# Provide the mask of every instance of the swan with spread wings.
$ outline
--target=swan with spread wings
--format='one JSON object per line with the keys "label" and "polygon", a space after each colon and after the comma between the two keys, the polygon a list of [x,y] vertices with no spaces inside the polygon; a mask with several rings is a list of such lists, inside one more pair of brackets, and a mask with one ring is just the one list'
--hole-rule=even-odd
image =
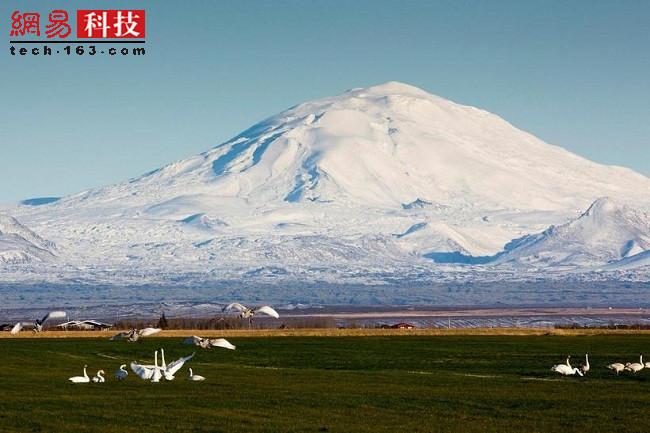
{"label": "swan with spread wings", "polygon": [[278,319],[279,315],[276,310],[271,307],[267,305],[256,308],[255,309],[247,307],[240,303],[231,303],[223,308],[222,311],[228,311],[235,310],[239,312],[239,318],[249,318],[249,325],[252,324],[253,317],[258,314],[262,314]]}
{"label": "swan with spread wings", "polygon": [[196,336],[192,336],[187,338],[183,340],[183,344],[194,345],[200,347],[204,349],[209,349],[213,347],[219,347],[235,351],[236,347],[224,338],[217,338],[213,339]]}
{"label": "swan with spread wings", "polygon": [[14,325],[10,332],[14,335],[18,333],[25,328],[31,326],[34,332],[41,332],[46,322],[52,319],[61,318],[66,318],[68,314],[64,311],[52,311],[47,314],[41,319],[37,319],[33,322],[19,322]]}
{"label": "swan with spread wings", "polygon": [[129,342],[134,342],[138,341],[141,337],[145,337],[153,335],[158,333],[163,329],[159,328],[148,327],[141,329],[133,329],[129,331],[124,331],[117,334],[111,337],[110,340],[113,341],[125,339]]}

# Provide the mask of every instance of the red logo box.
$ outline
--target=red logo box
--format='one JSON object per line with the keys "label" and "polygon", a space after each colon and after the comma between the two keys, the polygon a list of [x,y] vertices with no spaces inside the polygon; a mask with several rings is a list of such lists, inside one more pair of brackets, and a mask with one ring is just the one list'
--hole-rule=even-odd
{"label": "red logo box", "polygon": [[77,38],[92,38],[96,39],[113,38],[145,38],[145,10],[77,10]]}

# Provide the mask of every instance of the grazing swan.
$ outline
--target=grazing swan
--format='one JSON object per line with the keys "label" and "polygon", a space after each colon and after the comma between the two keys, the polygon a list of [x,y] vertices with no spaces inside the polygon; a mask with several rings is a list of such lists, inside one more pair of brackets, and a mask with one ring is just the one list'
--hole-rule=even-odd
{"label": "grazing swan", "polygon": [[193,381],[204,381],[205,379],[205,377],[198,375],[193,374],[193,371],[191,367],[189,369],[189,373],[188,380]]}
{"label": "grazing swan", "polygon": [[585,362],[580,364],[579,368],[580,370],[583,374],[587,374],[587,373],[590,369],[589,358],[588,360],[589,353],[586,353],[585,356]]}
{"label": "grazing swan", "polygon": [[568,356],[565,364],[560,364],[554,365],[551,369],[551,371],[553,371],[563,375],[573,375],[578,374],[579,376],[583,376],[582,372],[577,368],[574,368],[570,365],[569,360],[570,356]]}
{"label": "grazing swan", "polygon": [[642,354],[640,354],[639,362],[637,363],[626,363],[625,365],[625,369],[626,371],[630,371],[634,373],[636,373],[644,368],[644,364],[642,358]]}
{"label": "grazing swan", "polygon": [[625,369],[625,366],[621,363],[614,363],[607,365],[607,368],[614,371],[617,375]]}
{"label": "grazing swan", "polygon": [[99,370],[96,374],[92,379],[93,382],[96,383],[103,383],[105,382],[105,378],[103,375],[105,374],[104,370]]}
{"label": "grazing swan", "polygon": [[177,360],[172,362],[168,365],[165,365],[163,372],[165,379],[170,381],[175,378],[175,373],[179,371],[186,362],[194,357],[195,353],[192,353],[191,355],[177,359]]}
{"label": "grazing swan", "polygon": [[145,337],[153,335],[158,333],[163,329],[159,328],[153,328],[149,327],[140,330],[136,329],[133,329],[129,331],[124,331],[117,334],[109,338],[113,341],[124,339],[130,342],[134,342],[138,341],[141,337]]}
{"label": "grazing swan", "polygon": [[195,345],[202,348],[207,349],[214,347],[219,347],[232,350],[236,350],[236,346],[233,345],[225,339],[223,338],[212,339],[199,337],[197,336],[187,337],[183,342],[184,344]]}
{"label": "grazing swan", "polygon": [[19,322],[15,324],[10,333],[14,335],[21,331],[24,326],[32,326],[34,332],[41,332],[43,329],[43,327],[48,320],[56,318],[63,318],[67,317],[67,313],[64,311],[52,311],[47,314],[41,319],[37,319],[33,322]]}
{"label": "grazing swan", "polygon": [[249,318],[249,324],[252,324],[253,318],[258,313],[264,314],[275,318],[279,318],[279,314],[272,307],[268,306],[263,306],[256,309],[252,309],[245,306],[239,303],[231,303],[223,308],[222,311],[236,310],[240,312],[239,317],[242,318]]}
{"label": "grazing swan", "polygon": [[78,376],[70,377],[68,380],[73,383],[89,383],[90,379],[87,374],[87,365],[84,365],[83,372],[83,376]]}
{"label": "grazing swan", "polygon": [[125,379],[128,375],[128,371],[125,369],[126,365],[127,364],[122,364],[119,368],[115,373],[114,375],[117,380],[121,380]]}

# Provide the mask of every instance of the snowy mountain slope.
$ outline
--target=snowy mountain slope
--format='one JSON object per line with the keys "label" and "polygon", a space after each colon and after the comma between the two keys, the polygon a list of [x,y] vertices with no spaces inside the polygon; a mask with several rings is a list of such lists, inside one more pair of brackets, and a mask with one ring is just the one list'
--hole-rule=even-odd
{"label": "snowy mountain slope", "polygon": [[645,269],[650,271],[650,250],[646,250],[624,258],[616,262],[607,265],[602,268],[609,270],[617,270],[640,269],[646,268]]}
{"label": "snowy mountain slope", "polygon": [[580,217],[565,224],[551,227],[539,234],[529,235],[513,241],[505,247],[505,252],[495,259],[495,263],[513,262],[541,267],[548,266],[561,266],[586,267],[596,264],[610,264],[650,250],[650,217],[647,213],[638,211],[629,207],[620,205],[608,198],[597,199]]}
{"label": "snowy mountain slope", "polygon": [[[267,119],[205,153],[179,161],[122,183],[86,191],[39,206],[17,206],[9,211],[62,248],[61,260],[73,270],[109,274],[115,268],[123,275],[164,274],[204,273],[207,279],[218,279],[235,269],[252,275],[280,275],[316,281],[327,273],[332,279],[365,273],[395,277],[441,269],[450,272],[468,272],[468,265],[509,266],[516,260],[519,266],[542,267],[566,266],[568,256],[577,268],[592,269],[617,258],[615,248],[623,248],[619,241],[633,232],[619,233],[611,217],[590,219],[591,229],[572,226],[567,243],[552,235],[518,242],[518,258],[488,263],[509,241],[575,220],[583,209],[603,195],[638,209],[650,209],[650,179],[630,170],[597,164],[544,142],[486,111],[448,101],[406,84],[391,82],[377,86],[347,91],[341,95],[300,104]],[[647,233],[640,224],[626,255],[646,249]],[[598,232],[600,223],[608,233],[619,236],[609,245],[586,232]],[[545,250],[559,252],[546,261],[533,258]]]}
{"label": "snowy mountain slope", "polygon": [[0,214],[0,263],[10,263],[14,264],[21,263],[26,263],[34,261],[46,261],[54,258],[56,250],[55,244],[42,238],[17,221],[15,218],[5,215]]}

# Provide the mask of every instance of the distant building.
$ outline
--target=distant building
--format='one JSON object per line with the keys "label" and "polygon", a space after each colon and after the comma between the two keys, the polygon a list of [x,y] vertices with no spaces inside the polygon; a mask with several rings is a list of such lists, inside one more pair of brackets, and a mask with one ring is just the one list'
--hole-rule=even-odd
{"label": "distant building", "polygon": [[399,322],[401,323],[397,323],[390,326],[391,329],[414,329],[417,327],[414,325],[409,323],[403,322]]}
{"label": "distant building", "polygon": [[113,325],[104,323],[94,320],[73,320],[61,324],[56,326],[64,330],[107,330],[113,327]]}

